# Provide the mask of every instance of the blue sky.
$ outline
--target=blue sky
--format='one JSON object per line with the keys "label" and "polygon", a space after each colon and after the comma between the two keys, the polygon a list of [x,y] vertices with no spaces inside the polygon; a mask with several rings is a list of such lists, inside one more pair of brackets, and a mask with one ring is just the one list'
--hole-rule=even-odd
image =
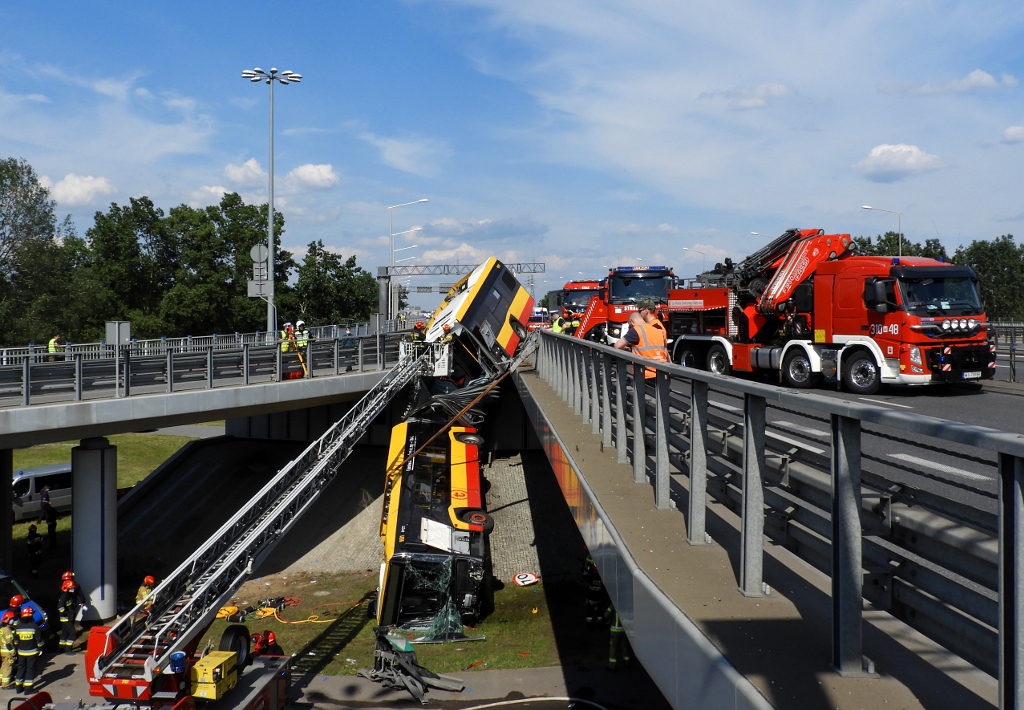
{"label": "blue sky", "polygon": [[425,198],[430,201],[394,210],[394,231],[423,228],[395,239],[408,263],[475,263],[492,253],[507,261],[543,261],[549,273],[537,277],[536,295],[615,263],[663,263],[688,276],[726,256],[741,258],[772,236],[791,226],[872,236],[896,227],[896,216],[859,209],[865,204],[903,213],[903,232],[914,241],[937,237],[951,250],[971,240],[1021,232],[1024,215],[1024,4],[1017,2],[681,2],[677,0],[341,0],[290,4],[62,2],[7,3],[0,35],[0,156],[25,157],[50,185],[61,215],[70,213],[84,232],[96,211],[144,194],[161,206],[214,204],[224,190],[240,192],[248,202],[266,201],[268,88],[239,78],[243,69],[272,66],[302,73],[302,84],[276,88],[276,206],[286,216],[285,246],[299,253],[315,238],[370,269],[387,262],[388,206]]}

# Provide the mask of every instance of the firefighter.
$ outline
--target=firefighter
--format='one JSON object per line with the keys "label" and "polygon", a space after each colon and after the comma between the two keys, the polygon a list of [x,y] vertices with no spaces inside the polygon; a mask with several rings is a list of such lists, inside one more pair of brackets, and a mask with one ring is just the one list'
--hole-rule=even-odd
{"label": "firefighter", "polygon": [[9,688],[14,677],[17,656],[16,643],[16,637],[12,625],[16,618],[12,611],[5,611],[0,618],[0,688]]}
{"label": "firefighter", "polygon": [[35,684],[35,679],[40,669],[39,662],[44,642],[43,633],[33,618],[33,610],[26,605],[22,607],[21,618],[14,630],[16,638],[16,648],[18,659],[18,665],[15,684],[18,692],[23,692],[27,695],[31,695]]}
{"label": "firefighter", "polygon": [[606,602],[606,598],[604,586],[597,569],[592,559],[588,557],[584,562],[584,579],[586,584],[585,603],[585,617],[588,627],[594,628],[603,618]]}
{"label": "firefighter", "polygon": [[425,335],[425,323],[422,321],[417,321],[409,337],[412,344],[412,350],[414,355],[418,355],[423,350]]}
{"label": "firefighter", "polygon": [[618,615],[614,610],[609,609],[611,617],[609,647],[608,670],[615,671],[620,654],[623,664],[627,668],[631,666],[630,646]]}
{"label": "firefighter", "polygon": [[61,625],[60,648],[66,653],[71,654],[76,635],[76,622],[80,611],[84,608],[86,600],[77,583],[70,579],[63,581],[61,588],[62,592],[58,601],[58,609]]}
{"label": "firefighter", "polygon": [[30,569],[33,577],[38,576],[39,568],[42,561],[43,553],[43,537],[38,533],[36,524],[30,524],[26,540],[26,544],[28,551],[30,562]]}
{"label": "firefighter", "polygon": [[[137,606],[143,602],[152,592],[155,585],[155,578],[150,575],[146,575],[143,580],[142,584],[138,589],[135,600]],[[136,623],[145,620],[149,615],[154,600],[151,598],[143,607],[143,609],[135,620]]]}
{"label": "firefighter", "polygon": [[25,609],[30,609],[34,622],[41,628],[45,628],[49,618],[39,605],[19,594],[12,596],[9,602],[9,611],[15,616],[15,625],[21,617],[22,613]]}
{"label": "firefighter", "polygon": [[263,632],[263,654],[268,655],[281,656],[285,655],[283,650],[276,640],[276,634],[272,631],[268,630]]}

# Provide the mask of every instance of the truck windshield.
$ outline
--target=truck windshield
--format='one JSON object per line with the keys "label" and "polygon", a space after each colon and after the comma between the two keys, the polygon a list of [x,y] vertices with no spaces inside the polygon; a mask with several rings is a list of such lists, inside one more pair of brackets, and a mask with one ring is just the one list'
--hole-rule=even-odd
{"label": "truck windshield", "polygon": [[662,272],[639,272],[635,273],[611,275],[608,280],[610,303],[634,303],[645,298],[652,298],[659,302],[666,302],[672,279],[669,274]]}
{"label": "truck windshield", "polygon": [[974,280],[967,277],[951,277],[923,278],[902,278],[898,280],[903,301],[908,311],[920,313],[940,313],[948,315],[974,315],[981,314],[983,310]]}
{"label": "truck windshield", "polygon": [[563,307],[570,311],[581,311],[585,309],[589,303],[591,297],[597,293],[597,291],[566,291],[563,297]]}

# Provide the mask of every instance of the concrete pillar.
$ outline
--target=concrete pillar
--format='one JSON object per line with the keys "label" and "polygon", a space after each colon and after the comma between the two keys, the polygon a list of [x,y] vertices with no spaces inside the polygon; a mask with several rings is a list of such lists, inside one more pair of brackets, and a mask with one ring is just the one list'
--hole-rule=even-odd
{"label": "concrete pillar", "polygon": [[15,571],[12,537],[13,513],[10,503],[13,498],[13,488],[12,484],[13,472],[13,449],[0,449],[0,501],[6,501],[8,505],[0,505],[0,568],[13,575]]}
{"label": "concrete pillar", "polygon": [[82,439],[80,446],[72,448],[73,496],[72,520],[73,524],[72,559],[76,580],[87,597],[89,609],[84,616],[85,620],[100,621],[112,619],[117,615],[117,519],[116,498],[117,484],[116,447],[110,445],[105,437]]}

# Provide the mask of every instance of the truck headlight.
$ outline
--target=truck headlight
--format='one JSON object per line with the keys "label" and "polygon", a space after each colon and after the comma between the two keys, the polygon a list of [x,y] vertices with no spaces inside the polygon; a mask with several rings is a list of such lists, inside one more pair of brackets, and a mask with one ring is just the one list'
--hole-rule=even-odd
{"label": "truck headlight", "polygon": [[968,319],[967,324],[969,329],[973,329],[977,326],[977,322],[975,318],[972,318]]}
{"label": "truck headlight", "polygon": [[947,319],[948,320],[943,320],[941,326],[943,331],[947,331],[951,330],[953,326],[951,320]]}
{"label": "truck headlight", "polygon": [[918,347],[910,347],[910,362],[919,366],[923,364],[922,360],[921,349]]}
{"label": "truck headlight", "polygon": [[962,330],[966,330],[968,326],[967,327],[967,323],[966,319],[960,319],[959,324],[959,328]]}

